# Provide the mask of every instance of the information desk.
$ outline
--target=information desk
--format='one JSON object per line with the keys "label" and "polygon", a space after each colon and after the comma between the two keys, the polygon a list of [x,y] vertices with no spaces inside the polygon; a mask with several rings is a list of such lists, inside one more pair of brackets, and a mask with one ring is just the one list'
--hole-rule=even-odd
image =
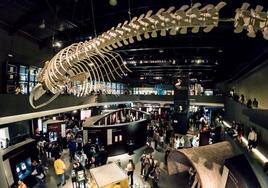
{"label": "information desk", "polygon": [[124,171],[116,164],[115,163],[111,163],[100,167],[94,168],[90,170],[90,174],[92,178],[91,182],[90,183],[90,187],[95,188],[128,188],[128,177]]}

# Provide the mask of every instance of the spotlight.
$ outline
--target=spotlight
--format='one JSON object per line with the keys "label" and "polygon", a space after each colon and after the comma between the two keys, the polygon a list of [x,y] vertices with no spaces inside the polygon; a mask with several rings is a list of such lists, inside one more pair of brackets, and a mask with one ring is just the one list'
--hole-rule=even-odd
{"label": "spotlight", "polygon": [[45,24],[45,20],[43,19],[41,24],[39,26],[40,29],[45,29],[46,25]]}
{"label": "spotlight", "polygon": [[62,46],[62,42],[58,41],[54,41],[56,42],[53,42],[52,47],[54,47],[61,48]]}
{"label": "spotlight", "polygon": [[116,1],[118,0],[109,0],[109,4],[112,6],[116,6],[118,2]]}

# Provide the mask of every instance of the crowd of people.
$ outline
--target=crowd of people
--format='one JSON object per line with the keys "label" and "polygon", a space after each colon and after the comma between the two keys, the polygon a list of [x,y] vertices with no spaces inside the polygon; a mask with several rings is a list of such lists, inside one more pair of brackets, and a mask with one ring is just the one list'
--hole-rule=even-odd
{"label": "crowd of people", "polygon": [[242,142],[242,138],[246,135],[247,135],[248,145],[248,149],[251,153],[252,149],[252,148],[256,148],[257,146],[258,141],[258,137],[257,133],[256,128],[252,127],[250,127],[248,131],[246,130],[248,133],[249,134],[245,134],[245,128],[244,124],[240,121],[232,121],[231,127],[232,135],[233,136],[237,137],[238,140],[241,144]]}
{"label": "crowd of people", "polygon": [[231,90],[230,93],[230,97],[231,97],[237,102],[242,103],[240,104],[244,104],[249,108],[258,108],[259,104],[259,103],[256,98],[248,98],[246,103],[246,99],[244,95],[245,94],[241,94],[239,97],[239,94],[235,93],[234,90]]}
{"label": "crowd of people", "polygon": [[[66,145],[63,138],[59,134],[57,141],[50,142],[47,138],[41,136],[37,144],[39,155],[39,159],[31,162],[35,173],[32,174],[40,184],[44,183],[46,176],[46,172],[49,165],[49,161],[53,161],[53,164],[55,173],[58,177],[57,186],[65,186],[66,183],[65,178],[66,165],[64,161],[61,157],[64,152],[64,149],[67,148],[69,152],[69,158],[72,166],[73,174],[76,174],[80,171],[84,171],[85,177],[87,174],[87,169],[107,164],[108,157],[108,153],[105,147],[100,143],[98,138],[90,138],[85,144],[83,141],[82,132],[80,131],[81,123],[73,120],[66,123],[67,127],[66,132]],[[162,114],[158,114],[158,112],[152,112],[150,120],[147,127],[147,143],[151,151],[158,150],[156,151],[164,153],[164,164],[167,165],[168,156],[171,150],[189,147],[196,147],[195,143],[199,139],[195,137],[190,138],[184,135],[174,134],[171,124],[171,116],[169,112],[163,112]],[[160,161],[156,160],[153,155],[153,151],[148,153],[143,153],[140,157],[140,175],[144,180],[146,182],[150,182],[153,188],[157,188],[159,184],[161,174],[160,165]],[[130,159],[125,169],[129,178],[130,185],[133,186],[135,182],[133,175],[136,169],[133,160]],[[193,121],[199,125],[195,126],[202,129],[206,124],[207,120],[196,114],[192,117]],[[196,172],[193,168],[189,168],[189,185],[195,184],[195,176]],[[243,126],[236,121],[233,126],[242,136],[243,134]],[[253,131],[249,136],[249,141],[251,138],[253,144],[251,148],[254,147],[254,142],[257,138]],[[221,116],[216,116],[217,121],[221,122]],[[76,182],[76,177],[72,175],[72,181]]]}

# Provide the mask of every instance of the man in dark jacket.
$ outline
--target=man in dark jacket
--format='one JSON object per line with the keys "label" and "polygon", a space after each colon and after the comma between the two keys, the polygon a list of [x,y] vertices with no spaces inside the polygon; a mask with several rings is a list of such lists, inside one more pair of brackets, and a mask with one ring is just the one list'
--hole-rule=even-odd
{"label": "man in dark jacket", "polygon": [[38,183],[42,184],[44,181],[46,176],[42,166],[39,161],[35,160],[34,161],[33,159],[32,164],[33,169],[32,167],[33,172],[32,170],[32,175],[35,176],[35,177],[38,182]]}
{"label": "man in dark jacket", "polygon": [[70,154],[70,160],[72,161],[74,158],[76,150],[76,144],[75,139],[74,141],[73,139],[69,141],[68,146]]}

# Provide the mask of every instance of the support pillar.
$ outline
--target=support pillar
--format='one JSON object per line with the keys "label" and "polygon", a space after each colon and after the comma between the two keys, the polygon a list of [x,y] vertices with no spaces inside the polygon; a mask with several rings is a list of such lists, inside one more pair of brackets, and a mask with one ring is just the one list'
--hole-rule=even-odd
{"label": "support pillar", "polygon": [[189,85],[188,87],[189,78],[188,74],[184,74],[186,75],[182,75],[175,80],[174,99],[174,113],[172,119],[173,120],[172,123],[175,133],[184,134],[186,134],[188,130],[188,118],[189,100],[189,96],[188,92]]}

